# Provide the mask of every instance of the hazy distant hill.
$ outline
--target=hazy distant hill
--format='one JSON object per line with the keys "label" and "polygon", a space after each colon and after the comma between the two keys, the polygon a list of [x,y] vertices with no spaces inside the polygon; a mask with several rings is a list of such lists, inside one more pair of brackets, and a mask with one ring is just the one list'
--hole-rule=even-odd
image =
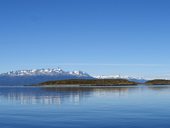
{"label": "hazy distant hill", "polygon": [[94,76],[94,78],[101,79],[127,79],[127,80],[139,83],[145,83],[147,80],[143,78],[139,77],[131,77],[127,76],[115,75],[103,75],[99,76]]}

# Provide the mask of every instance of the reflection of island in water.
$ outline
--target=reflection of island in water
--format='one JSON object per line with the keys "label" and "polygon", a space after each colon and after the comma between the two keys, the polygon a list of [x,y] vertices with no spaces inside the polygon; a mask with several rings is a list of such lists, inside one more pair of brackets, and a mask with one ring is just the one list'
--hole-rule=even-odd
{"label": "reflection of island in water", "polygon": [[106,93],[113,93],[118,96],[125,94],[128,91],[135,89],[136,88],[126,87],[113,87],[115,88],[107,87],[99,87],[95,88],[91,87],[56,87],[58,88],[52,87],[41,87],[43,88],[37,87],[15,87],[9,88],[11,87],[5,88],[6,87],[1,87],[0,92],[0,101],[2,101],[4,99],[12,103],[15,102],[22,104],[61,104],[67,102],[71,102],[78,103],[85,98],[87,98],[91,96],[97,96]]}
{"label": "reflection of island in water", "polygon": [[[72,102],[73,103],[78,104],[82,101],[90,97],[95,96],[99,96],[108,95],[110,94],[116,97],[122,96],[126,96],[127,94],[132,92],[138,89],[139,90],[140,89],[141,91],[146,88],[132,87],[41,87],[0,87],[0,102],[4,102],[2,101],[4,100],[11,103],[26,104],[60,104]],[[152,88],[150,87],[146,89],[159,90],[164,88]]]}

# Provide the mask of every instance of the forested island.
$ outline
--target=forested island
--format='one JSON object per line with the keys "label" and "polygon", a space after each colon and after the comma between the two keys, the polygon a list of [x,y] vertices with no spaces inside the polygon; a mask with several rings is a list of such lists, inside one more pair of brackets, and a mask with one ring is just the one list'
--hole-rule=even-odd
{"label": "forested island", "polygon": [[154,80],[150,80],[145,83],[147,85],[170,85],[170,80],[160,79],[156,79]]}
{"label": "forested island", "polygon": [[116,86],[125,85],[137,85],[137,83],[135,82],[124,79],[73,79],[69,80],[63,80],[49,81],[38,84],[37,86],[40,85],[38,86],[47,85],[78,85],[82,86],[80,85],[96,86],[114,86],[118,85]]}

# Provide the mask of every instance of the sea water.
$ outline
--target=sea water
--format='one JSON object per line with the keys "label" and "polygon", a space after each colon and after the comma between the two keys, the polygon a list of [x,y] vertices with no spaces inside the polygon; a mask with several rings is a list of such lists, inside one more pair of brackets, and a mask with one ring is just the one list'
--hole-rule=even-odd
{"label": "sea water", "polygon": [[170,86],[144,86],[131,86],[109,87],[16,87],[8,87],[0,86],[0,128],[170,128]]}

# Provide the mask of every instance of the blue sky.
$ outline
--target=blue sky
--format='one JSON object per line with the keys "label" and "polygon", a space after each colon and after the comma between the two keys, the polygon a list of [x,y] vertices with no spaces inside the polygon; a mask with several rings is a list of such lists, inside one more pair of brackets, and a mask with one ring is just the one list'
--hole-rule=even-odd
{"label": "blue sky", "polygon": [[79,69],[94,75],[101,74],[117,74],[150,77],[161,77],[170,76],[170,61],[169,57],[170,53],[170,0],[88,0],[0,0],[0,7],[0,72],[5,72],[10,70],[40,68],[52,68],[58,66],[66,70],[72,70]]}

